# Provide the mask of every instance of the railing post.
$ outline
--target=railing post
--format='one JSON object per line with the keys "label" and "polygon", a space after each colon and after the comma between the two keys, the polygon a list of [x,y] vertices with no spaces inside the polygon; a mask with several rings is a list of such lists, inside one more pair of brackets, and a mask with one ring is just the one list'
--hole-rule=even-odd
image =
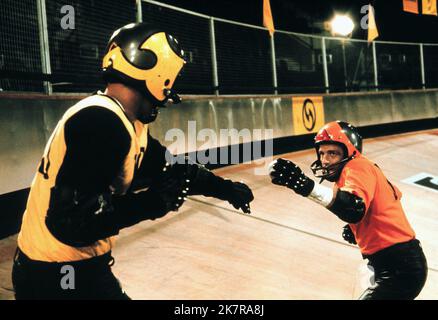
{"label": "railing post", "polygon": [[343,62],[344,80],[345,92],[348,92],[349,82],[348,84],[348,80],[347,66],[346,57],[345,40],[345,39],[342,39],[342,46]]}
{"label": "railing post", "polygon": [[211,49],[212,69],[213,79],[214,93],[217,97],[219,94],[219,88],[218,90],[219,84],[218,78],[217,61],[216,51],[215,36],[214,19],[212,16],[210,19],[210,41]]}
{"label": "railing post", "polygon": [[274,39],[274,35],[270,36],[271,53],[272,64],[273,78],[274,94],[277,95],[278,93],[278,87],[277,76],[276,63],[275,46]]}
{"label": "railing post", "polygon": [[422,88],[425,89],[426,87],[425,75],[424,58],[423,44],[421,43],[419,44],[420,50],[420,58],[421,74]]}
{"label": "railing post", "polygon": [[[48,32],[47,21],[46,4],[45,0],[37,0],[37,8],[38,22],[39,32],[40,48],[41,58],[42,72],[45,74],[50,75],[51,73],[50,52],[49,47]],[[53,90],[52,89],[52,84],[48,81],[43,81],[46,94],[52,94]]]}
{"label": "railing post", "polygon": [[373,63],[374,77],[374,81],[375,91],[378,91],[378,85],[379,87],[378,78],[378,74],[377,61],[376,48],[374,40],[372,43],[372,47]]}
{"label": "railing post", "polygon": [[136,0],[136,22],[139,23],[143,22],[142,15],[142,0]]}
{"label": "railing post", "polygon": [[329,79],[328,74],[327,59],[326,50],[325,37],[322,37],[322,47],[323,65],[324,83],[326,90],[325,88],[326,93],[329,93]]}

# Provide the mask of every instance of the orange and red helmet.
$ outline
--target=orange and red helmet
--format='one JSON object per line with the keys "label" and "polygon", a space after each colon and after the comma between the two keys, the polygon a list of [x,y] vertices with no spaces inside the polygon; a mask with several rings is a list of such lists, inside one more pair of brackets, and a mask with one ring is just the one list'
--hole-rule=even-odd
{"label": "orange and red helmet", "polygon": [[[349,161],[362,154],[362,138],[357,129],[349,123],[341,121],[334,121],[329,123],[328,123],[321,128],[315,137],[315,142],[314,143],[318,159],[311,165],[311,168],[316,177],[331,181],[335,181],[338,177],[344,165]],[[319,155],[319,147],[324,144],[334,144],[338,145],[343,149],[344,153],[343,159],[339,162],[328,167],[323,167]]]}

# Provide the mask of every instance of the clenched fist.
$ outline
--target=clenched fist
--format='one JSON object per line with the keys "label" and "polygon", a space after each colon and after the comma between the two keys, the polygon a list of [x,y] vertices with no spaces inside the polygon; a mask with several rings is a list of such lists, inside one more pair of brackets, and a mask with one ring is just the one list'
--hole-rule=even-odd
{"label": "clenched fist", "polygon": [[312,191],[314,187],[315,183],[312,179],[308,178],[297,165],[290,161],[280,158],[273,161],[269,166],[269,173],[273,184],[284,186],[288,187],[298,194],[307,197]]}

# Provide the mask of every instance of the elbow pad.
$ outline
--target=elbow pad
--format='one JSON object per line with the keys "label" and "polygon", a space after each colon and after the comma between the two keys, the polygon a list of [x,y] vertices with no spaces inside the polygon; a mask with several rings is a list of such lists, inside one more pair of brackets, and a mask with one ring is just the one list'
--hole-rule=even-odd
{"label": "elbow pad", "polygon": [[328,209],[332,212],[342,220],[348,223],[358,223],[363,217],[365,213],[365,204],[363,199],[351,193],[342,190],[338,190],[337,194],[335,199]]}
{"label": "elbow pad", "polygon": [[153,192],[141,192],[137,194],[130,194],[123,196],[112,196],[110,192],[96,193],[81,193],[74,189],[63,186],[57,186],[51,189],[51,193],[50,202],[45,221],[47,228],[56,239],[65,244],[75,247],[80,247],[89,246],[98,241],[118,234],[120,229],[133,225],[147,219],[155,219],[164,216],[168,211],[159,197]]}
{"label": "elbow pad", "polygon": [[51,190],[50,202],[45,221],[47,228],[56,239],[65,244],[75,247],[80,247],[92,245],[95,242],[108,236],[118,234],[118,228],[113,227],[113,230],[106,230],[105,236],[101,235],[103,230],[90,232],[90,227],[99,216],[108,216],[113,213],[113,209],[110,199],[111,195],[109,193],[93,194],[79,193],[77,190],[67,187],[54,186]]}

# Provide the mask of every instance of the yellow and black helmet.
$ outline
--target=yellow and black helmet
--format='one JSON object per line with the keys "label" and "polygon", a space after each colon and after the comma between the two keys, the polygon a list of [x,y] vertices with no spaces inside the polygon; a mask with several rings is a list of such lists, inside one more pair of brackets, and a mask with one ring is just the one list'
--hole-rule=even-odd
{"label": "yellow and black helmet", "polygon": [[176,79],[185,63],[184,54],[177,41],[173,36],[164,31],[145,23],[131,23],[115,31],[109,40],[105,55],[103,59],[102,68],[104,77],[107,82],[119,82],[132,87],[148,97],[151,101],[159,106],[163,106],[169,99],[174,103],[180,102],[180,98],[172,88]]}

